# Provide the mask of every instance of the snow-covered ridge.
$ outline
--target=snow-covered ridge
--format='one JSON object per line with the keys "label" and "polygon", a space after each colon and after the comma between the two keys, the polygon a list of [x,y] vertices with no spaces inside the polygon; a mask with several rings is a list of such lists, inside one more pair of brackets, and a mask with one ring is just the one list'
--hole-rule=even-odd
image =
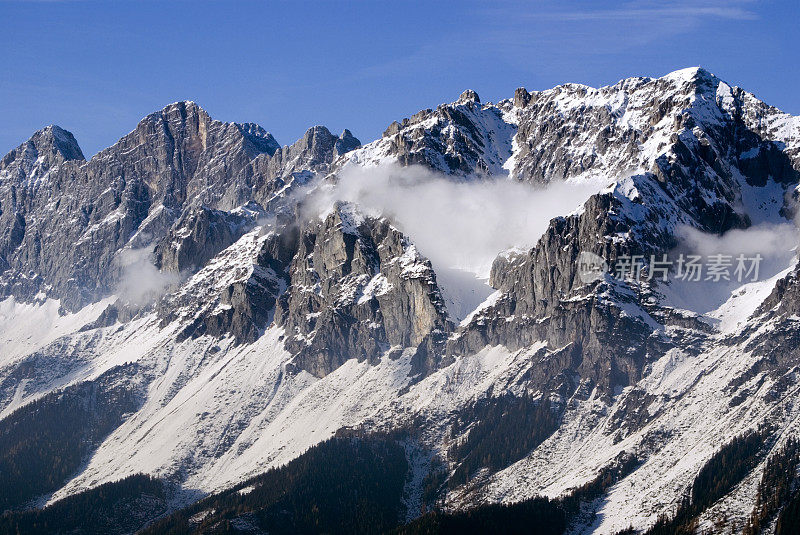
{"label": "snow-covered ridge", "polygon": [[636,77],[623,80],[614,85],[596,88],[580,84],[564,84],[548,90],[529,92],[520,87],[515,98],[492,104],[464,98],[433,110],[425,110],[388,128],[381,139],[371,142],[341,158],[335,167],[350,165],[373,166],[381,162],[422,163],[445,173],[464,176],[503,175],[522,181],[583,180],[601,176],[621,178],[652,170],[656,160],[673,142],[672,137],[685,126],[685,116],[691,116],[697,125],[708,127],[719,125],[744,110],[743,119],[747,126],[788,147],[798,147],[800,120],[764,104],[751,94],[727,84],[699,66],[676,71],[661,78]]}

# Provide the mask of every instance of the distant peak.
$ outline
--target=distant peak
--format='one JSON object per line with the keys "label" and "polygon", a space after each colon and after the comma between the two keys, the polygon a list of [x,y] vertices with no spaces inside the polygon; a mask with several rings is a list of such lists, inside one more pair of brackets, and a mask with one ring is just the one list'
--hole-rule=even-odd
{"label": "distant peak", "polygon": [[71,160],[85,161],[85,157],[72,133],[56,125],[50,125],[37,131],[26,141],[5,155],[0,161],[0,170],[6,169],[13,165],[17,165],[19,169],[23,170],[23,174],[27,175],[36,167],[47,168]]}
{"label": "distant peak", "polygon": [[271,156],[280,149],[280,145],[274,137],[262,127],[255,123],[234,123],[245,138],[257,152],[263,153],[267,153]]}
{"label": "distant peak", "polygon": [[676,81],[693,82],[701,80],[705,81],[715,79],[717,78],[708,70],[700,66],[695,66],[674,71],[664,76],[664,78]]}
{"label": "distant peak", "polygon": [[151,113],[144,117],[138,124],[136,130],[145,129],[149,128],[154,123],[166,122],[173,124],[184,124],[188,120],[197,126],[201,123],[211,122],[211,118],[206,111],[193,101],[185,100],[168,104],[161,109]]}
{"label": "distant peak", "polygon": [[307,132],[308,135],[316,135],[333,136],[328,128],[323,125],[315,125],[308,129]]}
{"label": "distant peak", "polygon": [[162,110],[163,111],[174,109],[201,110],[205,111],[196,102],[189,100],[184,100],[171,103],[165,106]]}
{"label": "distant peak", "polygon": [[49,125],[43,129],[39,130],[28,141],[33,143],[39,152],[42,152],[45,148],[49,147],[55,152],[57,151],[64,160],[85,160],[84,156],[75,138],[72,133],[56,125]]}
{"label": "distant peak", "polygon": [[520,87],[515,90],[514,99],[514,105],[518,107],[525,107],[531,99],[530,93],[523,87]]}
{"label": "distant peak", "polygon": [[150,114],[140,121],[136,131],[152,129],[154,124],[166,123],[173,136],[190,137],[200,137],[204,151],[205,149],[209,134],[215,126],[232,127],[238,130],[246,142],[246,149],[252,157],[265,152],[272,156],[281,146],[269,132],[256,123],[219,122],[215,120],[199,105],[195,101],[185,100],[168,104],[160,110]]}
{"label": "distant peak", "polygon": [[341,155],[351,151],[361,146],[360,140],[354,136],[348,129],[344,129],[341,135],[335,143],[335,149],[338,155]]}
{"label": "distant peak", "polygon": [[171,116],[178,115],[182,117],[193,116],[191,115],[204,116],[210,120],[209,114],[199,105],[193,101],[188,100],[171,103],[164,107],[159,113],[163,116]]}
{"label": "distant peak", "polygon": [[478,104],[480,103],[480,99],[477,93],[473,90],[467,89],[460,95],[459,100],[460,103],[472,102]]}

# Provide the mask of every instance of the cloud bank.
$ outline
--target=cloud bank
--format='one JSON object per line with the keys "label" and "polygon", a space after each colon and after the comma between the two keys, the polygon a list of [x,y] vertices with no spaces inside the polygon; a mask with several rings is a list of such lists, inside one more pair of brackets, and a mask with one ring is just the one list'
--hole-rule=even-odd
{"label": "cloud bank", "polygon": [[383,165],[372,168],[350,167],[341,171],[337,184],[320,187],[312,197],[311,207],[319,214],[329,210],[335,201],[350,201],[358,204],[370,215],[387,217],[416,244],[418,248],[437,268],[456,269],[470,272],[480,277],[487,277],[493,261],[500,252],[512,248],[526,249],[533,246],[546,229],[552,218],[574,211],[605,185],[597,182],[579,184],[555,183],[539,189],[525,183],[514,182],[502,177],[471,181],[458,181],[418,166]]}
{"label": "cloud bank", "polygon": [[153,265],[151,258],[153,247],[137,249],[123,249],[116,258],[121,270],[121,274],[116,293],[120,300],[139,306],[148,304],[160,297],[172,286],[180,282],[181,278],[178,274],[161,272]]}
{"label": "cloud bank", "polygon": [[749,274],[740,281],[736,277],[734,271],[739,254],[749,259],[761,254],[761,259],[758,263],[758,272],[757,281],[767,281],[786,270],[793,265],[800,243],[800,231],[793,222],[780,223],[767,223],[756,225],[746,229],[733,229],[722,235],[704,233],[692,227],[685,226],[678,229],[677,234],[681,244],[668,256],[674,261],[679,254],[703,256],[702,263],[706,264],[712,255],[725,255],[731,258],[730,280],[706,281],[704,275],[700,282],[687,282],[672,278],[668,286],[661,289],[667,298],[667,303],[703,314],[716,310],[735,296],[743,295],[740,289],[753,282],[753,274]]}
{"label": "cloud bank", "polygon": [[722,235],[708,234],[688,226],[679,228],[678,237],[682,242],[675,252],[697,255],[707,258],[713,255],[725,255],[736,259],[741,255],[750,258],[760,255],[758,280],[764,280],[784,270],[793,263],[800,244],[800,231],[794,222],[787,222],[782,224],[766,223],[752,226],[746,229],[732,229]]}

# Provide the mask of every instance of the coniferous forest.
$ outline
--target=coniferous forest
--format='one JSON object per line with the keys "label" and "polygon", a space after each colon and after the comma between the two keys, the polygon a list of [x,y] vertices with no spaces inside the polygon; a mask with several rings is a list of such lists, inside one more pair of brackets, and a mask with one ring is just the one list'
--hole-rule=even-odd
{"label": "coniferous forest", "polygon": [[39,535],[45,535],[55,533],[75,533],[98,534],[134,532],[148,522],[165,512],[167,507],[166,498],[167,494],[161,481],[145,475],[133,475],[119,481],[104,484],[90,490],[58,501],[44,509],[5,514],[0,517],[0,533]]}
{"label": "coniferous forest", "polygon": [[[452,447],[448,453],[449,461],[459,463],[448,482],[452,488],[466,483],[476,471],[487,467],[491,473],[503,469],[528,454],[554,432],[558,425],[559,419],[548,399],[538,400],[527,395],[519,397],[507,395],[498,397],[482,399],[461,414],[451,433],[455,437],[466,431],[466,438]],[[466,430],[464,422],[478,422]]]}
{"label": "coniferous forest", "polygon": [[751,432],[733,439],[712,456],[699,471],[688,493],[684,495],[674,516],[662,516],[652,528],[648,531],[646,535],[693,534],[697,530],[699,516],[718,500],[727,494],[754,468],[764,447],[764,441],[768,436],[768,431],[764,429],[757,432]]}
{"label": "coniferous forest", "polygon": [[[162,481],[138,474],[61,500],[45,508],[5,513],[0,518],[0,534],[97,533],[128,533],[140,530],[145,534],[296,533],[348,533],[414,535],[490,533],[502,526],[502,533],[563,534],[576,519],[586,522],[585,506],[600,498],[617,482],[639,468],[642,462],[633,455],[621,454],[590,481],[558,499],[535,498],[516,503],[482,505],[459,511],[442,510],[436,497],[447,489],[447,475],[460,474],[466,458],[481,460],[470,467],[497,469],[508,464],[526,447],[534,448],[550,430],[553,414],[549,404],[525,399],[502,399],[472,409],[501,423],[494,430],[487,425],[473,426],[466,435],[474,437],[458,444],[456,460],[432,470],[423,487],[423,514],[407,523],[416,513],[409,510],[408,483],[414,475],[408,459],[408,445],[416,439],[411,432],[363,435],[357,430],[348,431],[315,446],[291,462],[167,516],[171,488]],[[699,471],[673,516],[662,516],[647,535],[695,533],[700,515],[732,490],[763,457],[767,430],[740,435],[715,453]],[[774,519],[779,535],[796,533],[800,514],[800,492],[791,482],[800,461],[800,447],[796,440],[789,440],[769,457],[758,489],[758,500],[743,534],[755,535]],[[482,437],[489,435],[509,446],[496,457],[482,456]],[[50,400],[45,398],[36,406],[45,413]]]}
{"label": "coniferous forest", "polygon": [[120,424],[124,414],[136,410],[139,402],[135,393],[126,389],[115,390],[113,385],[119,370],[111,370],[97,381],[77,384],[62,391],[49,394],[19,409],[0,422],[0,490],[0,511],[21,508],[30,501],[59,488],[78,468],[99,441]]}

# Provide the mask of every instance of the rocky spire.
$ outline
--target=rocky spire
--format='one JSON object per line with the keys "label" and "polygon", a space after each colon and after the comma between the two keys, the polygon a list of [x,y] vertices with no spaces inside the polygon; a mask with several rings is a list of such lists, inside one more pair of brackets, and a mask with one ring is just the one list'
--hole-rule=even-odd
{"label": "rocky spire", "polygon": [[19,170],[18,176],[23,176],[32,172],[36,166],[41,172],[60,163],[71,160],[85,160],[84,156],[73,134],[56,125],[50,125],[34,133],[29,140],[12,150],[0,160],[0,171],[15,169]]}
{"label": "rocky spire", "polygon": [[459,99],[459,103],[471,102],[476,104],[480,104],[480,99],[477,93],[473,90],[467,89],[460,95]]}
{"label": "rocky spire", "polygon": [[361,146],[361,142],[355,137],[352,134],[348,129],[345,129],[335,144],[335,148],[337,155],[341,155],[356,149]]}

